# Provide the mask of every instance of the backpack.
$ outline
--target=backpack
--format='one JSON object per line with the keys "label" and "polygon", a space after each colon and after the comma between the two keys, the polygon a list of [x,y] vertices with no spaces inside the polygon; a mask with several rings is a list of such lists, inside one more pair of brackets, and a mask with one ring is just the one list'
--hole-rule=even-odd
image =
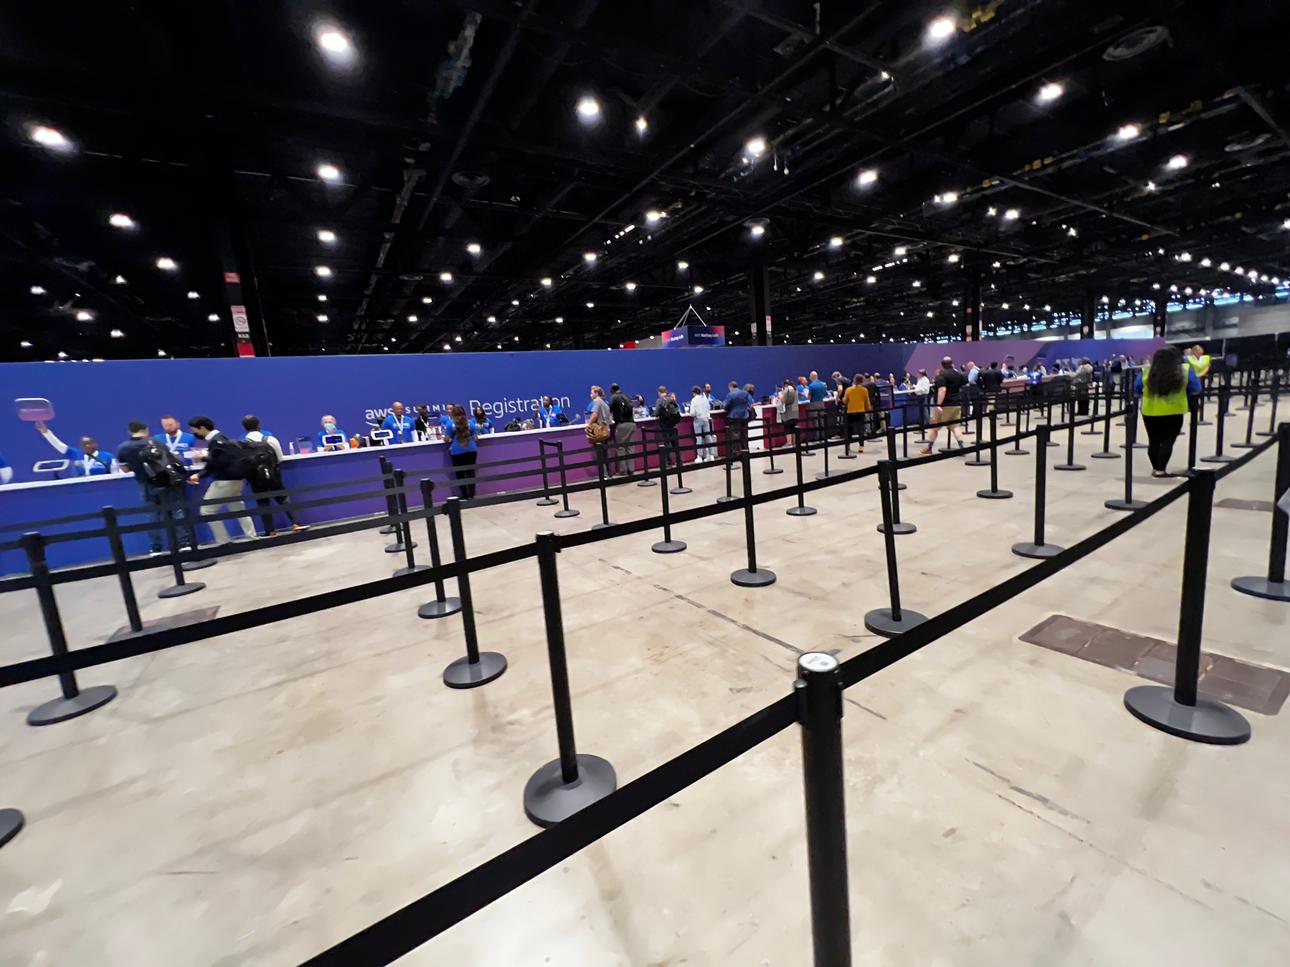
{"label": "backpack", "polygon": [[681,415],[677,403],[673,400],[669,398],[660,402],[656,408],[656,416],[661,426],[669,428],[674,427],[680,422]]}
{"label": "backpack", "polygon": [[147,482],[150,486],[162,488],[180,487],[187,476],[187,472],[171,451],[152,438],[148,438],[139,451],[140,464]]}
{"label": "backpack", "polygon": [[277,489],[280,484],[277,453],[267,441],[242,440],[244,441],[227,441],[236,445],[233,466],[239,470],[239,475],[254,486],[258,485]]}

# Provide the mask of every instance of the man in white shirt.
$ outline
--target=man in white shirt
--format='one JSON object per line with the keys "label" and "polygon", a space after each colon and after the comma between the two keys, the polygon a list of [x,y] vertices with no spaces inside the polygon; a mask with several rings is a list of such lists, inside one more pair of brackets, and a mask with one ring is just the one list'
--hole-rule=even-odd
{"label": "man in white shirt", "polygon": [[701,462],[716,459],[715,436],[712,432],[711,401],[699,386],[695,385],[692,389],[692,398],[690,402],[689,411],[693,419],[693,431],[697,448],[696,459]]}
{"label": "man in white shirt", "polygon": [[930,413],[929,404],[931,385],[926,369],[918,369],[918,377],[914,387],[914,393],[919,403],[920,421],[925,426],[930,420]]}
{"label": "man in white shirt", "polygon": [[288,518],[293,531],[305,530],[306,526],[299,523],[290,507],[289,500],[285,493],[276,493],[271,497],[260,497],[261,494],[284,490],[279,466],[285,456],[277,438],[261,431],[261,423],[257,416],[248,414],[242,421],[246,441],[268,445],[277,456],[272,479],[263,481],[253,477],[249,482],[250,488],[256,495],[256,504],[265,512],[260,514],[266,537],[277,536],[273,518],[273,512],[269,509],[275,502]]}

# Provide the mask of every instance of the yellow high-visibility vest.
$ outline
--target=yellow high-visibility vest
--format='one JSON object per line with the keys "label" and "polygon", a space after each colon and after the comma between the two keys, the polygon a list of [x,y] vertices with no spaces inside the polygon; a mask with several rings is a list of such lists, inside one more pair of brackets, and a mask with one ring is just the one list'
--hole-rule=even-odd
{"label": "yellow high-visibility vest", "polygon": [[1182,365],[1182,383],[1180,388],[1174,392],[1163,396],[1155,396],[1151,394],[1148,382],[1150,365],[1144,365],[1142,372],[1143,392],[1141,412],[1145,416],[1157,416],[1186,414],[1188,410],[1188,398],[1187,393],[1190,365],[1186,361]]}

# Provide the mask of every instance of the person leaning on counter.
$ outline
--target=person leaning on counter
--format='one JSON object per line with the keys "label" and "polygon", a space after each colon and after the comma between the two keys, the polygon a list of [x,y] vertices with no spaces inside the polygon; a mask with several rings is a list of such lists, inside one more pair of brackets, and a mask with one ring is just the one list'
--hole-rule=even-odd
{"label": "person leaning on counter", "polygon": [[154,439],[168,449],[180,460],[186,462],[186,453],[195,446],[195,436],[191,433],[184,430],[176,417],[171,414],[161,416],[160,422],[163,432],[154,435]]}
{"label": "person leaning on counter", "polygon": [[34,427],[57,452],[66,456],[70,462],[74,476],[93,476],[120,472],[120,466],[114,456],[98,448],[97,443],[92,437],[86,436],[81,437],[79,448],[65,444],[42,422],[35,422]]}
{"label": "person leaning on counter", "polygon": [[391,445],[414,442],[415,424],[412,419],[404,415],[404,406],[402,402],[396,401],[391,404],[391,412],[382,422],[381,429],[390,431],[392,435],[389,444]]}
{"label": "person leaning on counter", "polygon": [[[315,435],[315,445],[318,452],[329,451],[337,451],[349,449],[348,436],[343,430],[339,429],[336,419],[333,415],[324,415],[321,419],[322,429]],[[339,435],[343,438],[340,442],[324,443],[326,437]]]}

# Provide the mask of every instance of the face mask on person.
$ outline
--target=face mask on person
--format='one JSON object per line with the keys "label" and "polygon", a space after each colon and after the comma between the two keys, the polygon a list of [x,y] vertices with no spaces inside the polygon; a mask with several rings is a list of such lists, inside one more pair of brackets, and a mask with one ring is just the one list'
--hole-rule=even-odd
{"label": "face mask on person", "polygon": [[328,422],[323,424],[323,428],[325,432],[330,434],[335,433],[337,429],[337,424]]}

